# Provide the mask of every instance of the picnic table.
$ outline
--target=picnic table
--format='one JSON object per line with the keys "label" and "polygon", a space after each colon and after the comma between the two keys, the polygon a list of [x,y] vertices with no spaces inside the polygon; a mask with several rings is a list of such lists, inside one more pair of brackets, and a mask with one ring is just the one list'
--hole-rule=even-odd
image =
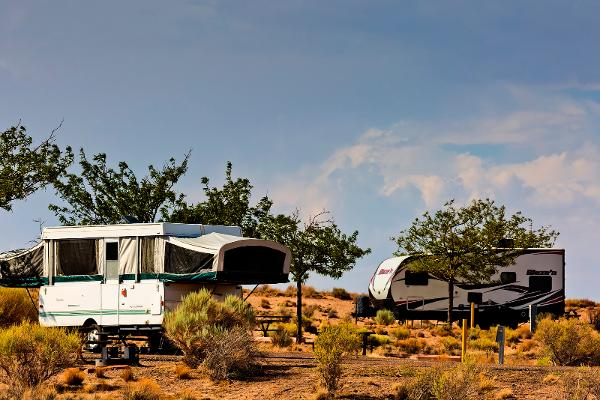
{"label": "picnic table", "polygon": [[270,329],[271,324],[278,323],[286,323],[291,321],[292,317],[288,315],[257,315],[255,319],[258,326],[263,333],[264,337],[267,337],[269,331],[276,331],[276,329]]}

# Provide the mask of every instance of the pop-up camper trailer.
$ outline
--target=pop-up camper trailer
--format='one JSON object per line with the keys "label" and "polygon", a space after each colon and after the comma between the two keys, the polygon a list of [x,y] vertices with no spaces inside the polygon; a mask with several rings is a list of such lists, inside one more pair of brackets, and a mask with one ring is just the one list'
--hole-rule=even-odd
{"label": "pop-up camper trailer", "polygon": [[[476,322],[482,326],[493,324],[515,325],[528,320],[528,310],[530,305],[537,305],[537,313],[552,313],[558,315],[564,313],[565,300],[564,283],[565,251],[561,249],[527,249],[517,257],[514,264],[499,269],[490,283],[478,284],[459,282],[455,284],[453,315],[456,319],[467,318],[471,301],[477,304]],[[369,284],[369,296],[374,309],[385,308],[393,310],[398,319],[409,320],[446,320],[448,303],[448,283],[424,272],[410,272],[410,263],[420,256],[405,256],[391,258],[383,261],[378,267]]]}
{"label": "pop-up camper trailer", "polygon": [[145,334],[149,336],[160,331],[165,311],[174,308],[185,294],[204,288],[211,290],[214,296],[223,297],[227,294],[241,295],[241,284],[277,283],[288,282],[290,252],[286,247],[275,242],[241,237],[240,227],[160,223],[96,226],[69,226],[44,229],[41,243],[28,250],[0,254],[0,285],[15,287],[39,287],[39,320],[41,325],[50,326],[101,328],[104,332]]}

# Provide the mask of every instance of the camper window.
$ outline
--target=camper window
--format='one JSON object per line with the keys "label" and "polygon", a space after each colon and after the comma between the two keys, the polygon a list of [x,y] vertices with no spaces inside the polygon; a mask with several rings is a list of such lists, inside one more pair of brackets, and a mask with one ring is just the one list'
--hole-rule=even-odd
{"label": "camper window", "polygon": [[105,241],[105,258],[106,262],[105,275],[105,280],[114,280],[119,278],[119,243],[116,241]]}
{"label": "camper window", "polygon": [[551,276],[529,276],[529,290],[539,292],[550,292],[552,289],[552,280]]}
{"label": "camper window", "polygon": [[407,270],[405,274],[405,284],[408,286],[427,286],[428,284],[428,273],[424,272],[414,272]]}
{"label": "camper window", "polygon": [[197,273],[203,270],[208,270],[212,269],[213,254],[198,252],[173,245],[170,243],[166,243],[165,265],[164,269],[166,273],[183,274]]}
{"label": "camper window", "polygon": [[500,275],[500,280],[502,284],[508,284],[516,282],[516,272],[502,272]]}
{"label": "camper window", "polygon": [[60,240],[56,241],[57,260],[56,261],[56,272],[58,276],[73,275],[93,275],[98,273],[96,242],[94,239],[80,239],[76,240]]}

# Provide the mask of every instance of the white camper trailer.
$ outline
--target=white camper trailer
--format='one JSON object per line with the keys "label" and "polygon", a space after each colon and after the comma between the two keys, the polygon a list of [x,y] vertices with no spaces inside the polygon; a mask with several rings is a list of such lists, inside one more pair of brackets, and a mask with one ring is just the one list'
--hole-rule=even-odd
{"label": "white camper trailer", "polygon": [[[501,268],[489,283],[479,284],[461,282],[455,283],[453,315],[456,319],[467,318],[471,301],[477,304],[476,319],[481,326],[496,324],[514,325],[527,320],[529,305],[536,305],[539,313],[549,312],[558,315],[564,313],[564,283],[565,251],[561,249],[527,249],[517,257],[514,264]],[[387,308],[393,310],[398,319],[437,320],[446,320],[448,303],[448,283],[424,272],[410,272],[410,263],[420,256],[405,256],[391,258],[383,261],[378,267],[369,284],[369,295],[374,308]]]}
{"label": "white camper trailer", "polygon": [[69,226],[44,229],[41,243],[28,250],[0,254],[0,285],[16,287],[39,287],[39,322],[45,326],[79,327],[121,334],[131,333],[152,335],[160,331],[165,311],[174,308],[185,294],[206,287],[218,298],[230,294],[241,294],[241,284],[275,283],[288,282],[290,252],[286,247],[275,242],[241,237],[240,227],[161,223],[147,223],[99,226]]}

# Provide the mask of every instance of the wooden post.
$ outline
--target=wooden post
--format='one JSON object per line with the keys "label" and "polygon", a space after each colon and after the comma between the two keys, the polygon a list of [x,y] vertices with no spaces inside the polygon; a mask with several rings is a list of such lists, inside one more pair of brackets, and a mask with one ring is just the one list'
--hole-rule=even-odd
{"label": "wooden post", "polygon": [[474,328],[475,326],[475,304],[476,303],[472,302],[470,304],[470,328]]}
{"label": "wooden post", "polygon": [[529,311],[530,327],[530,331],[534,334],[537,326],[537,305],[531,304],[533,305],[529,305]]}
{"label": "wooden post", "polygon": [[504,358],[505,336],[505,330],[504,326],[499,325],[497,329],[496,341],[498,342],[499,348],[499,363],[501,366],[504,362]]}
{"label": "wooden post", "polygon": [[467,323],[467,319],[462,319],[462,342],[461,361],[465,363],[465,359],[467,350],[467,342],[468,332]]}

